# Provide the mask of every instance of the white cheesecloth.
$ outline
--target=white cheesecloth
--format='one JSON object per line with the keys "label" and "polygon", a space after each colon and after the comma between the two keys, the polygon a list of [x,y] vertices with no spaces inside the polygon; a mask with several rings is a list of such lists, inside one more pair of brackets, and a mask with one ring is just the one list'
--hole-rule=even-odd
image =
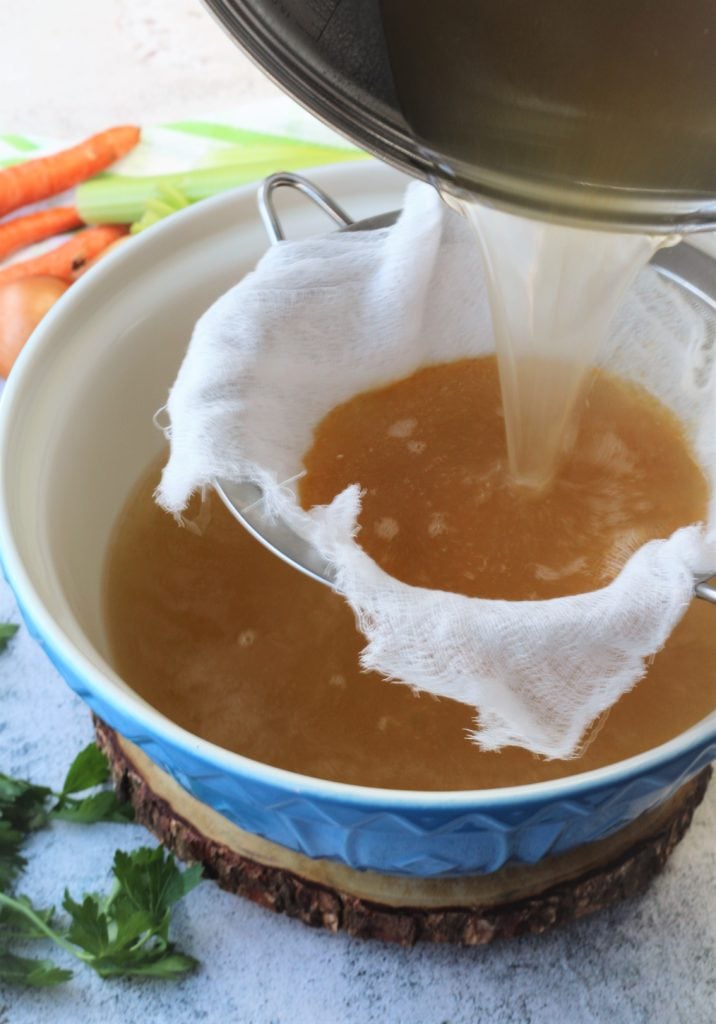
{"label": "white cheesecloth", "polygon": [[[495,350],[482,261],[468,223],[444,205],[431,187],[416,182],[408,188],[404,210],[393,228],[335,234],[272,246],[254,271],[222,297],[200,318],[168,401],[171,453],[157,495],[160,505],[178,515],[193,492],[217,480],[251,480],[263,487],[268,507],[288,520],[334,567],[337,588],[351,606],[367,642],[361,656],[362,666],[429,692],[473,706],[477,714],[474,740],[486,751],[515,744],[549,757],[573,757],[588,726],[643,676],[646,659],[660,649],[691,601],[695,579],[716,573],[716,538],[713,499],[707,524],[688,526],[638,549],[610,585],[590,593],[542,601],[487,600],[406,585],[382,571],[354,540],[360,503],[359,487],[348,488],[329,505],[303,512],[290,482],[299,474],[316,425],[330,409],[360,392],[406,376],[421,366],[485,354]],[[611,372],[647,387],[682,420],[713,493],[716,447],[712,326],[676,286],[648,267],[640,273],[621,308],[599,362]]]}

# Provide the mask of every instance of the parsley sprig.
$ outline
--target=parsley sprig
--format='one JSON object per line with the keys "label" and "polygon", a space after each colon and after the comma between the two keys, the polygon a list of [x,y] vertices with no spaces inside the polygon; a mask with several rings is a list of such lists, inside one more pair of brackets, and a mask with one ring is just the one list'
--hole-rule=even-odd
{"label": "parsley sprig", "polygon": [[4,651],[9,641],[15,634],[18,630],[19,627],[15,624],[7,623],[0,623],[0,654]]}
{"label": "parsley sprig", "polygon": [[69,769],[60,793],[54,795],[57,801],[50,811],[50,817],[85,824],[97,822],[124,822],[134,820],[134,811],[130,804],[120,802],[112,790],[105,790],[82,797],[76,795],[104,784],[109,780],[110,771],[106,756],[94,744],[90,744],[76,757]]}
{"label": "parsley sprig", "polygon": [[29,834],[47,825],[51,819],[57,818],[87,824],[101,821],[124,822],[133,820],[134,814],[131,805],[120,802],[112,790],[103,790],[83,796],[77,795],[103,785],[108,781],[110,772],[106,757],[94,744],[90,744],[77,755],[70,767],[60,792],[56,793],[46,787],[0,773],[0,890],[9,885],[23,869],[26,862],[19,850]]}
{"label": "parsley sprig", "polygon": [[[64,928],[53,923],[54,911],[36,909],[26,897],[12,897],[0,892],[0,922],[8,927],[21,939],[46,938],[92,968],[103,978],[115,976],[149,976],[166,979],[177,977],[193,969],[198,961],[176,949],[168,934],[172,906],[201,881],[201,865],[180,872],[170,854],[162,848],[143,847],[129,853],[116,851],[113,866],[115,884],[107,897],[88,893],[79,903],[65,890],[63,908],[69,917],[69,925]],[[18,973],[25,984],[57,984],[71,976],[71,972],[63,971],[47,961],[23,960],[7,952],[0,954],[0,980],[18,980]]]}
{"label": "parsley sprig", "polygon": [[57,818],[85,824],[100,821],[125,822],[133,819],[133,808],[120,802],[110,789],[81,795],[109,781],[109,766],[103,753],[91,744],[73,760],[60,792],[0,773],[0,982],[30,986],[53,986],[72,978],[72,971],[58,967],[49,960],[24,957],[14,952],[12,947],[33,940],[49,940],[95,970],[103,978],[115,976],[149,976],[168,979],[180,976],[196,967],[195,959],[177,950],[169,938],[171,907],[201,881],[200,865],[181,872],[171,856],[161,848],[144,847],[131,852],[116,851],[113,865],[114,883],[109,895],[86,894],[77,902],[66,890],[62,905],[67,919],[58,923],[54,908],[36,908],[27,896],[11,893],[11,887],[27,864],[21,849],[28,836]]}
{"label": "parsley sprig", "polygon": [[52,793],[49,789],[35,785],[24,780],[16,780],[0,773],[0,890],[10,885],[25,866],[26,861],[20,852],[22,845],[29,834],[46,824],[48,819],[47,802]]}

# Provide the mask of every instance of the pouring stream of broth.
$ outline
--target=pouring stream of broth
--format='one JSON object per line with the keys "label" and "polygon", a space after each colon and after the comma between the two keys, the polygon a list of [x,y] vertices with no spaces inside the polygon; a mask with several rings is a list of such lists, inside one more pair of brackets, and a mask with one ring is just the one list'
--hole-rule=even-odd
{"label": "pouring stream of broth", "polygon": [[539,491],[551,483],[561,459],[576,434],[579,407],[590,370],[606,337],[611,321],[627,289],[658,248],[677,241],[673,236],[651,236],[584,229],[519,217],[474,202],[462,201],[458,204],[474,230],[483,253],[498,362],[510,473],[515,482]]}

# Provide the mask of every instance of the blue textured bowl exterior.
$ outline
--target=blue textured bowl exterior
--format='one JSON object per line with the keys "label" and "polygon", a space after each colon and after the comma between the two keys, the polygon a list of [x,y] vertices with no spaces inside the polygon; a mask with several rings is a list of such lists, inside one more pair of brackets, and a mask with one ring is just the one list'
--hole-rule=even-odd
{"label": "blue textured bowl exterior", "polygon": [[187,791],[243,829],[308,856],[335,860],[357,870],[372,870],[386,874],[423,877],[452,877],[490,873],[510,864],[532,864],[549,855],[560,853],[611,834],[667,799],[692,776],[716,758],[716,740],[714,736],[647,771],[632,771],[612,782],[534,798],[526,786],[524,798],[501,798],[498,790],[492,803],[476,805],[469,794],[441,805],[420,806],[412,799],[387,801],[379,790],[373,803],[362,795],[357,799],[349,787],[335,786],[335,795],[312,791],[299,776],[283,785],[261,777],[261,772],[230,770],[191,747],[189,733],[184,744],[148,728],[142,717],[129,712],[119,693],[113,701],[98,692],[80,669],[48,642],[23,605],[22,595],[10,579],[28,629],[73,690],[109,725],[140,748]]}

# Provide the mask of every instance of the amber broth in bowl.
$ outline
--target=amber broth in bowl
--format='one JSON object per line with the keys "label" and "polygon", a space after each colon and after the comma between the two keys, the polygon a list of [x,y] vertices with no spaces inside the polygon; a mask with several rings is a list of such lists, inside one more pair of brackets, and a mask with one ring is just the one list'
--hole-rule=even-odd
{"label": "amber broth in bowl", "polygon": [[[189,527],[183,529],[152,500],[163,458],[148,470],[121,514],[108,555],[105,578],[105,615],[115,667],[129,686],[170,719],[200,737],[259,761],[314,777],[367,786],[412,790],[471,790],[536,783],[602,767],[660,745],[703,719],[716,707],[716,633],[713,607],[695,600],[642,681],[601,721],[579,759],[547,762],[518,747],[484,753],[467,737],[474,725],[472,709],[360,671],[358,656],[363,642],[344,599],[281,562],[242,529],[214,494],[191,508]],[[495,359],[424,369],[406,380],[346,402],[319,426],[300,492],[305,504],[326,501],[350,482],[366,487],[360,541],[377,561],[407,582],[440,586],[486,597],[541,599],[605,585],[635,546],[705,516],[707,485],[672,414],[643,392],[600,374],[593,383],[577,440],[542,513],[535,495],[511,495],[504,477],[505,453]],[[465,481],[459,502],[447,500],[446,481]],[[456,424],[469,423],[472,416],[472,441]]]}

